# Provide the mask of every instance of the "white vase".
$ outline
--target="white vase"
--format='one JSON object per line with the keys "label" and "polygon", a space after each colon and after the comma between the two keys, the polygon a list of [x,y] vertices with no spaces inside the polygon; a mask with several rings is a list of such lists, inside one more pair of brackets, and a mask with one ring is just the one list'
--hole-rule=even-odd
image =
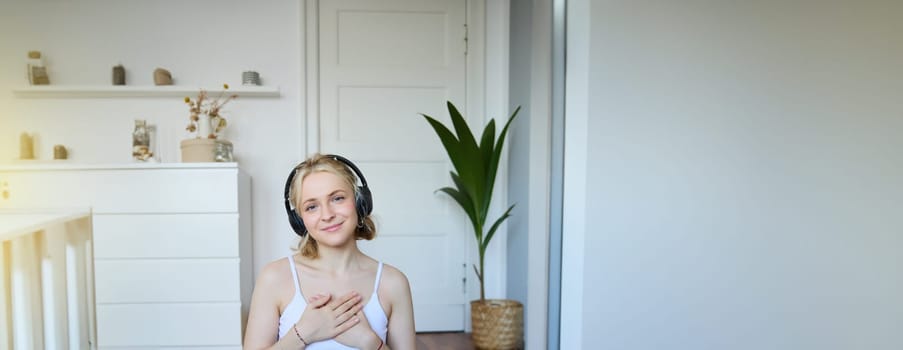
{"label": "white vase", "polygon": [[209,115],[205,114],[199,114],[199,120],[197,121],[198,127],[197,131],[200,138],[206,139],[212,132],[211,119]]}

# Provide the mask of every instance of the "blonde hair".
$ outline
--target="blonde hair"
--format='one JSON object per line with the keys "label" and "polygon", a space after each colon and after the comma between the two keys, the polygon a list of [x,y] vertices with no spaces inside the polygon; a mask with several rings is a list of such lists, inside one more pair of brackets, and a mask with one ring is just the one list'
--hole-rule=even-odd
{"label": "blonde hair", "polygon": [[[357,185],[357,178],[352,170],[343,163],[331,157],[317,153],[311,156],[295,169],[296,173],[291,185],[290,200],[293,205],[297,215],[301,216],[302,183],[308,175],[319,172],[326,172],[337,176],[353,189],[356,213],[360,215],[357,211],[357,201],[361,194]],[[356,240],[372,240],[376,235],[376,226],[370,214],[363,218],[359,217],[355,233]],[[315,239],[308,233],[302,237],[296,248],[303,256],[314,259],[319,257],[318,245]]]}

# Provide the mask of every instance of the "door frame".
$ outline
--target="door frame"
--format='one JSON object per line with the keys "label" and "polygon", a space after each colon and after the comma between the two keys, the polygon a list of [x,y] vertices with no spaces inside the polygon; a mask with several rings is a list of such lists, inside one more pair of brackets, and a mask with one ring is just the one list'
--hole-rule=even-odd
{"label": "door frame", "polygon": [[590,0],[566,0],[565,11],[566,42],[564,111],[566,122],[564,127],[563,192],[561,240],[560,322],[558,349],[578,349],[583,347],[584,323],[584,294],[585,252],[584,247],[588,214],[586,210],[586,200],[587,178],[589,103],[590,9]]}
{"label": "door frame", "polygon": [[[508,40],[509,0],[503,0],[501,6],[493,1],[490,7],[485,0],[466,0],[466,18],[468,38],[466,63],[465,102],[464,114],[470,116],[483,116],[476,120],[486,124],[492,116],[500,122],[504,122],[509,114],[508,107]],[[318,14],[320,0],[304,0],[300,5],[301,58],[300,110],[303,114],[298,127],[304,129],[305,141],[301,142],[299,151],[301,160],[311,153],[320,151],[319,126],[319,49]],[[488,296],[495,298],[506,298],[507,272],[507,225],[502,225],[488,248],[486,256],[486,281],[485,288]],[[494,198],[507,198],[507,151],[502,157],[497,175]],[[479,299],[479,288],[474,275],[468,271],[468,280],[475,283],[467,283],[467,300]],[[476,262],[478,258],[475,242],[468,234],[466,246],[470,262]],[[496,199],[489,211],[499,216],[506,208]],[[470,308],[465,306],[465,331],[471,331]],[[492,25],[487,26],[486,18],[500,19]],[[487,73],[487,67],[492,68],[491,73]],[[487,48],[486,42],[494,44]]]}

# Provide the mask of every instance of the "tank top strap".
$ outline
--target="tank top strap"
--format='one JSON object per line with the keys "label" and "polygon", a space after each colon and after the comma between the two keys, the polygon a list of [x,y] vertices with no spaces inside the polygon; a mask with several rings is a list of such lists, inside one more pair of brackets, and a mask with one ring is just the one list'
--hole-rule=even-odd
{"label": "tank top strap", "polygon": [[293,256],[291,254],[287,257],[294,283],[294,288],[296,292],[297,296],[301,294],[300,288],[300,285],[297,271],[294,262]]}
{"label": "tank top strap", "polygon": [[374,292],[372,293],[376,294],[378,289],[382,270],[383,270],[383,262],[380,261],[378,264],[378,267],[374,284]]}

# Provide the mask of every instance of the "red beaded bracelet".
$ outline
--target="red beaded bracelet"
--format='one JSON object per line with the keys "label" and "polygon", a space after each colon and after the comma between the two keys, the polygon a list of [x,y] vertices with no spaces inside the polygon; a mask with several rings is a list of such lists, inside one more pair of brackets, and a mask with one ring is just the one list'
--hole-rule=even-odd
{"label": "red beaded bracelet", "polygon": [[293,325],[293,329],[295,333],[298,338],[304,345],[306,347],[309,345],[301,336],[296,326],[297,325]]}

